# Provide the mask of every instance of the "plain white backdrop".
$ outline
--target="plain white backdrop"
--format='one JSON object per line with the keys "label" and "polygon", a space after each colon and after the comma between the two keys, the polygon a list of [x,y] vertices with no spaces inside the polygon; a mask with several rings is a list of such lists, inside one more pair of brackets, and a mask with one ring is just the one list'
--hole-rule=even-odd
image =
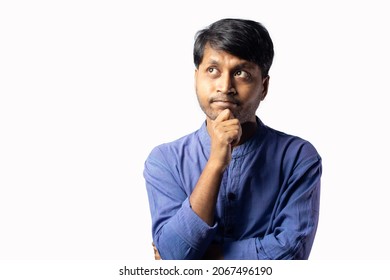
{"label": "plain white backdrop", "polygon": [[108,259],[151,260],[153,256],[151,245],[151,223],[143,175],[143,164],[151,149],[158,144],[176,139],[199,128],[204,119],[195,97],[193,77],[192,46],[195,32],[220,18],[231,17],[247,18],[262,22],[268,29],[274,42],[275,53],[268,96],[259,108],[258,115],[268,126],[307,139],[317,148],[323,159],[323,171],[320,222],[311,257],[316,260],[337,259],[387,259],[390,248],[389,203],[389,106],[390,24],[386,1],[207,1],[4,1],[0,2],[0,260],[84,259]]}

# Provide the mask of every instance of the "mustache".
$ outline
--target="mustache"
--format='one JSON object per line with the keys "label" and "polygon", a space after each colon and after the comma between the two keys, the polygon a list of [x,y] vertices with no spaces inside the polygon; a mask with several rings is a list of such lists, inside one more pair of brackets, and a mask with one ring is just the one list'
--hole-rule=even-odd
{"label": "mustache", "polygon": [[242,103],[239,100],[232,96],[224,95],[226,96],[213,96],[209,98],[209,101],[210,103],[215,102],[219,102],[217,101],[224,102],[228,102],[239,105]]}

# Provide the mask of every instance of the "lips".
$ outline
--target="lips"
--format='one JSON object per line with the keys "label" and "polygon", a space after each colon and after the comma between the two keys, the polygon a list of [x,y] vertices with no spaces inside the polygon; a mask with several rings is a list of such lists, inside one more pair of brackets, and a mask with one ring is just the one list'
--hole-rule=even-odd
{"label": "lips", "polygon": [[238,103],[227,100],[216,100],[212,101],[212,103],[216,103],[227,104],[238,105],[236,104]]}
{"label": "lips", "polygon": [[235,102],[224,100],[215,100],[210,103],[213,104],[215,106],[222,108],[233,108],[237,107],[238,104]]}
{"label": "lips", "polygon": [[218,100],[211,102],[211,107],[214,107],[214,109],[219,110],[223,110],[227,109],[234,110],[237,108],[237,104],[229,101],[225,101]]}

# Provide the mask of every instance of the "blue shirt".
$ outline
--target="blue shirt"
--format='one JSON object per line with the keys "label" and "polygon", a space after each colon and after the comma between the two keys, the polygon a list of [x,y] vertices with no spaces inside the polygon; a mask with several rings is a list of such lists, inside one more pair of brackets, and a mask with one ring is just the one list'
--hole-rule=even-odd
{"label": "blue shirt", "polygon": [[245,143],[233,149],[231,162],[224,172],[216,205],[215,224],[210,226],[197,216],[191,208],[189,198],[209,158],[211,142],[205,123],[195,132],[173,142],[161,145],[153,149],[145,163],[144,174],[152,219],[152,230],[153,240],[160,253],[162,259],[201,259],[211,242],[222,243],[224,259],[308,259],[317,229],[319,214],[320,180],[322,170],[320,156],[312,145],[303,139],[280,132],[266,126],[257,118],[258,125],[255,135]]}

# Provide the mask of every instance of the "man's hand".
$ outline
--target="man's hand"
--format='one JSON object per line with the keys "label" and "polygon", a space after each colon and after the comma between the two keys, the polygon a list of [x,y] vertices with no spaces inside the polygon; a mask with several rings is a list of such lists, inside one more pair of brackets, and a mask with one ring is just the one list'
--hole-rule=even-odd
{"label": "man's hand", "polygon": [[239,143],[242,133],[241,126],[239,120],[235,118],[229,109],[224,109],[218,116],[214,121],[210,121],[208,124],[209,125],[208,129],[211,139],[211,151],[209,161],[214,163],[224,169],[228,166],[231,160],[231,154],[233,147]]}
{"label": "man's hand", "polygon": [[153,242],[152,244],[154,252],[154,256],[155,260],[161,260],[161,257],[155,245],[154,244]]}

